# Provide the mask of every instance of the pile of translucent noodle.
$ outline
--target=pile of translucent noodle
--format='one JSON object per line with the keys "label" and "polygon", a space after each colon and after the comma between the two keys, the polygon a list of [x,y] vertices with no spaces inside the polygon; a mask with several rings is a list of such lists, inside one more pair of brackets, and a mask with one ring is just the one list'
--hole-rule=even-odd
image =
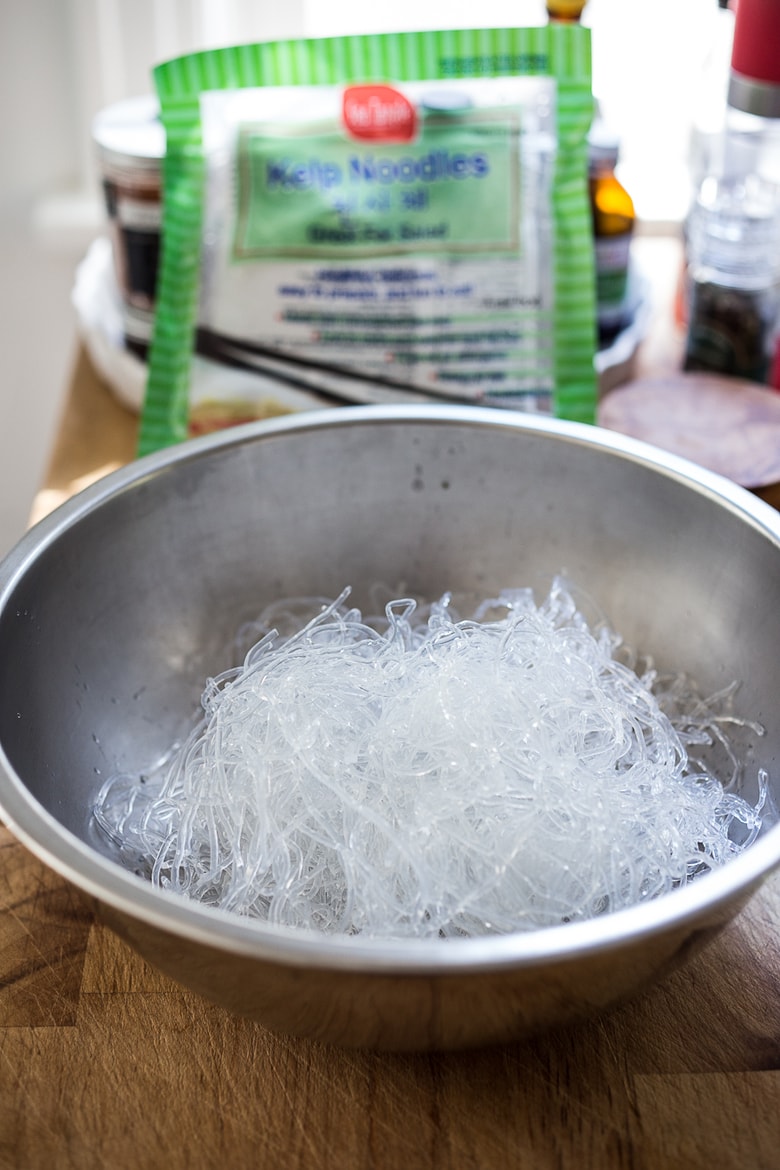
{"label": "pile of translucent noodle", "polygon": [[[377,937],[460,937],[547,927],[617,910],[669,892],[728,860],[752,843],[761,826],[767,776],[759,774],[760,797],[753,807],[735,792],[742,767],[725,733],[729,721],[762,730],[728,715],[729,693],[704,701],[682,675],[662,681],[650,667],[640,675],[618,652],[621,640],[604,625],[591,632],[564,581],[557,579],[539,607],[530,590],[510,590],[484,602],[468,621],[452,613],[449,595],[423,610],[406,598],[387,604],[383,621],[366,620],[346,600],[292,599],[272,605],[258,620],[261,636],[240,665],[207,682],[201,719],[186,740],[152,776],[117,775],[104,784],[94,804],[94,821],[124,863],[157,884],[203,903],[286,926]],[[707,743],[718,748],[728,774],[719,778],[688,753]]]}

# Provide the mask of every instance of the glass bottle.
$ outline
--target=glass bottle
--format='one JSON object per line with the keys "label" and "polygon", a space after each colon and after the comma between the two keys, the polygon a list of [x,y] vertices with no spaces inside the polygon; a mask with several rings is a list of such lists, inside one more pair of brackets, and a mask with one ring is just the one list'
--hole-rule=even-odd
{"label": "glass bottle", "polygon": [[588,139],[589,161],[589,189],[595,251],[597,315],[600,343],[605,344],[630,322],[630,307],[628,302],[631,243],[636,223],[636,213],[632,197],[614,173],[619,159],[619,141],[603,122],[597,118],[592,127]]}
{"label": "glass bottle", "polygon": [[771,377],[780,261],[780,52],[780,0],[741,0],[735,5],[732,49],[723,130],[710,156],[710,171],[702,181],[686,225],[688,321],[684,366],[685,370],[705,370],[762,382]]}
{"label": "glass bottle", "polygon": [[688,371],[706,371],[764,383],[770,366],[772,335],[777,312],[777,284],[780,261],[780,219],[775,187],[756,174],[744,176],[710,177],[703,183],[689,219],[688,322],[683,368]]}
{"label": "glass bottle", "polygon": [[575,23],[579,22],[588,0],[546,0],[546,9],[549,20],[564,23]]}

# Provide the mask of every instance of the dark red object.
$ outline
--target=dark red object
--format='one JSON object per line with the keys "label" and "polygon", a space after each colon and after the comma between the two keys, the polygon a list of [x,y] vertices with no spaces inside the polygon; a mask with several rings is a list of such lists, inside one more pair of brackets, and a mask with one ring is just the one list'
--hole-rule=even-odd
{"label": "dark red object", "polygon": [[774,340],[774,349],[771,358],[771,363],[768,382],[769,386],[775,390],[780,391],[780,336]]}
{"label": "dark red object", "polygon": [[751,80],[780,86],[780,0],[740,0],[736,7],[733,45],[731,65],[733,71]]}

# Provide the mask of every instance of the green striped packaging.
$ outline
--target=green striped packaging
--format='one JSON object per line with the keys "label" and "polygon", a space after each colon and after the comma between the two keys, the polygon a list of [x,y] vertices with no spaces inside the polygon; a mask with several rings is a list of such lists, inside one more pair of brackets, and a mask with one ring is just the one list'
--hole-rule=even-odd
{"label": "green striped packaging", "polygon": [[418,81],[527,76],[553,78],[555,85],[556,156],[552,192],[553,243],[552,278],[553,411],[557,416],[592,423],[596,405],[593,246],[587,187],[587,133],[592,117],[590,34],[584,27],[553,24],[529,28],[431,31],[283,41],[241,45],[184,56],[158,66],[154,74],[167,141],[163,170],[164,201],[161,257],[146,395],[142,415],[138,453],[144,454],[183,439],[189,434],[190,394],[203,261],[204,189],[208,171],[202,136],[201,99],[205,93],[271,86],[359,84],[363,82],[410,83]]}

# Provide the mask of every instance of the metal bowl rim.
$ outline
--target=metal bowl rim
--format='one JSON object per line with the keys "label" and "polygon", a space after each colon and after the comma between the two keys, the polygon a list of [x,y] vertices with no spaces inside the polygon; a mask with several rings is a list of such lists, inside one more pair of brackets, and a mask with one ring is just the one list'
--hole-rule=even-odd
{"label": "metal bowl rim", "polygon": [[[32,796],[0,747],[0,812],[9,828],[32,853],[79,889],[122,914],[166,932],[220,950],[277,963],[374,974],[454,974],[576,960],[594,952],[606,952],[711,916],[730,902],[748,895],[780,865],[780,823],[771,828],[743,854],[689,886],[657,899],[595,919],[550,928],[459,940],[389,940],[328,936],[271,925],[192,903],[177,895],[153,887],[72,834]],[[190,460],[270,437],[325,427],[407,422],[459,424],[531,432],[591,447],[634,461],[714,498],[780,547],[780,514],[740,486],[697,465],[638,440],[585,424],[473,406],[428,406],[346,407],[310,412],[244,425],[190,440],[142,458],[103,477],[62,504],[32,528],[0,562],[0,615],[29,566],[61,535],[114,496]]]}

